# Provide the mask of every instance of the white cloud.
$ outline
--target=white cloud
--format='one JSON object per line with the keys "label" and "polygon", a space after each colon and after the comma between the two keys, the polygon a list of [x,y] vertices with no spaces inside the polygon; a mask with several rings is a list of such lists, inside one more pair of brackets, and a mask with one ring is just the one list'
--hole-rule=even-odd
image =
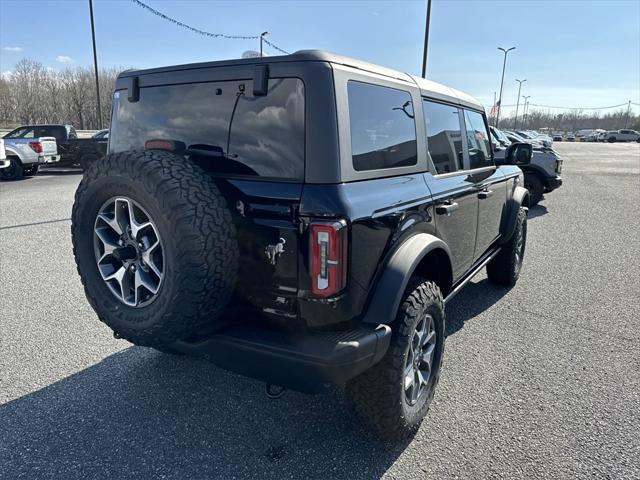
{"label": "white cloud", "polygon": [[2,48],[4,49],[3,50],[11,52],[18,52],[22,51],[22,49],[21,47],[13,46],[6,46]]}
{"label": "white cloud", "polygon": [[71,58],[71,57],[63,55],[59,55],[56,57],[56,61],[60,63],[71,63],[75,61]]}

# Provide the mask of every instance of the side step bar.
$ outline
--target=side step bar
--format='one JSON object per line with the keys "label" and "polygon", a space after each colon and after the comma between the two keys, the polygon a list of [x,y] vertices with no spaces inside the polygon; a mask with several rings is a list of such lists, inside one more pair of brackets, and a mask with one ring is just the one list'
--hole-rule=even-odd
{"label": "side step bar", "polygon": [[501,249],[497,248],[489,253],[476,267],[472,269],[469,273],[461,282],[456,285],[445,299],[444,298],[445,305],[476,275],[494,258],[497,256]]}

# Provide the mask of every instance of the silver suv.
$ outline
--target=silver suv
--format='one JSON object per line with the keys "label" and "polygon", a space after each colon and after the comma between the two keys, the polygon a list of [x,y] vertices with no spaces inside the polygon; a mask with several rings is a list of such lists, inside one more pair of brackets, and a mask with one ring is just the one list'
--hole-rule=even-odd
{"label": "silver suv", "polygon": [[607,132],[606,141],[611,143],[616,142],[640,142],[640,133],[634,130],[624,129],[619,130]]}

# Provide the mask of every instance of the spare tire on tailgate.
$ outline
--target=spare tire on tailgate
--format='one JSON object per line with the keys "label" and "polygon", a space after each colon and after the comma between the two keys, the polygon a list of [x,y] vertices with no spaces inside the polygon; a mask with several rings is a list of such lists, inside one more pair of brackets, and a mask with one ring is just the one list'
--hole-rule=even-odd
{"label": "spare tire on tailgate", "polygon": [[204,326],[216,321],[228,302],[234,287],[237,272],[238,250],[234,225],[224,198],[210,176],[197,166],[180,156],[168,152],[151,150],[142,152],[127,152],[109,155],[88,167],[76,192],[72,216],[72,235],[75,260],[89,301],[101,320],[114,330],[115,334],[139,345],[159,347],[189,336]]}

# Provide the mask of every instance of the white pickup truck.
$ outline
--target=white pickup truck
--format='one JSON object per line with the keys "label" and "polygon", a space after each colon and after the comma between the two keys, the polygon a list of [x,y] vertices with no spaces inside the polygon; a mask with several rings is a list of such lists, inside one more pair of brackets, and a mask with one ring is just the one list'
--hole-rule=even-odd
{"label": "white pickup truck", "polygon": [[60,160],[57,149],[56,139],[53,137],[36,137],[26,129],[17,129],[3,137],[4,148],[6,153],[6,160],[10,163],[0,170],[0,180],[16,180],[26,176],[32,176],[37,173],[40,164],[56,162]]}

